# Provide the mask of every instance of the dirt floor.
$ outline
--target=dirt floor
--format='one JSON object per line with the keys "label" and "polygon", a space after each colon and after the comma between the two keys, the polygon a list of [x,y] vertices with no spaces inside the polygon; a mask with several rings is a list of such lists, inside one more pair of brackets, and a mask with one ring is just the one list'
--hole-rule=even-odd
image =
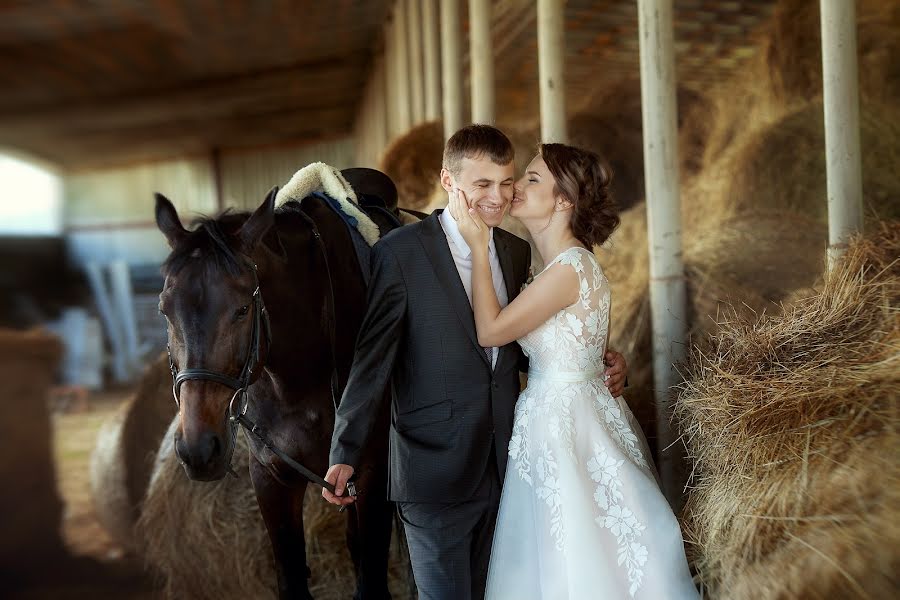
{"label": "dirt floor", "polygon": [[58,489],[65,503],[62,531],[65,543],[72,554],[89,556],[102,561],[114,561],[124,558],[122,549],[116,546],[97,520],[92,502],[89,478],[89,464],[99,428],[106,419],[113,414],[121,402],[130,394],[131,390],[90,395],[86,406],[72,407],[69,411],[53,414],[54,436],[54,448],[57,471]]}
{"label": "dirt floor", "polygon": [[70,402],[68,398],[58,397],[51,402],[54,433],[54,449],[58,488],[65,505],[63,516],[62,535],[70,556],[63,556],[48,567],[47,578],[3,597],[19,600],[49,600],[100,599],[147,600],[161,597],[143,571],[139,562],[116,545],[97,521],[92,503],[89,479],[89,465],[97,433],[101,424],[133,390],[124,389],[115,391],[88,395],[86,401]]}

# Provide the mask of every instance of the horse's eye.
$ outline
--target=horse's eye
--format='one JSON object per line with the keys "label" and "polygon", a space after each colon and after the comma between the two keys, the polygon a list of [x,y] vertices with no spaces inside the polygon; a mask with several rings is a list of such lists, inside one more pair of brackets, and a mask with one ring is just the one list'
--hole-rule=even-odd
{"label": "horse's eye", "polygon": [[249,305],[246,305],[237,310],[237,316],[242,317],[247,315],[249,311]]}

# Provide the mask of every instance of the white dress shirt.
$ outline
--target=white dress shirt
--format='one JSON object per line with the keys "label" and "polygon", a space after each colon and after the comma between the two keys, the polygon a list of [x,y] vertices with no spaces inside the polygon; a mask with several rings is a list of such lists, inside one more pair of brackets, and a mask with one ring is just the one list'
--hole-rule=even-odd
{"label": "white dress shirt", "polygon": [[[439,215],[439,220],[447,239],[450,250],[469,301],[472,307],[472,254],[470,248],[460,232],[456,221],[452,217],[448,208]],[[494,287],[501,309],[508,305],[508,297],[493,237],[493,228],[490,228],[489,261]],[[492,368],[496,366],[498,348],[491,348]]]}

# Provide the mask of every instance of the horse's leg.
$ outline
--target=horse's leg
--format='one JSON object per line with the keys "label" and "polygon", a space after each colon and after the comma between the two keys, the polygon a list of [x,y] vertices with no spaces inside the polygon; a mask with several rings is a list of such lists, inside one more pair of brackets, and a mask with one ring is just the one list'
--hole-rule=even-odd
{"label": "horse's leg", "polygon": [[358,481],[360,495],[348,517],[347,542],[357,572],[357,588],[354,600],[383,600],[391,598],[387,584],[388,559],[393,521],[393,504],[387,500],[386,460],[373,467],[362,467]]}
{"label": "horse's leg", "polygon": [[308,584],[309,570],[307,564],[303,519],[303,502],[306,485],[290,488],[281,484],[251,454],[250,467],[251,478],[258,502],[270,539],[274,555],[279,596],[280,600],[311,600]]}

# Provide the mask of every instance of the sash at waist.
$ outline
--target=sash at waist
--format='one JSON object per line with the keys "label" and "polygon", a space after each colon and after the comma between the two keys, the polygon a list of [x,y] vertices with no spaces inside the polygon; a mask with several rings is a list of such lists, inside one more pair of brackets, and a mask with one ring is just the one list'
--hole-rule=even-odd
{"label": "sash at waist", "polygon": [[529,381],[549,381],[573,383],[595,381],[593,380],[603,381],[604,370],[581,371],[569,372],[564,371],[542,372],[531,368],[528,373]]}

